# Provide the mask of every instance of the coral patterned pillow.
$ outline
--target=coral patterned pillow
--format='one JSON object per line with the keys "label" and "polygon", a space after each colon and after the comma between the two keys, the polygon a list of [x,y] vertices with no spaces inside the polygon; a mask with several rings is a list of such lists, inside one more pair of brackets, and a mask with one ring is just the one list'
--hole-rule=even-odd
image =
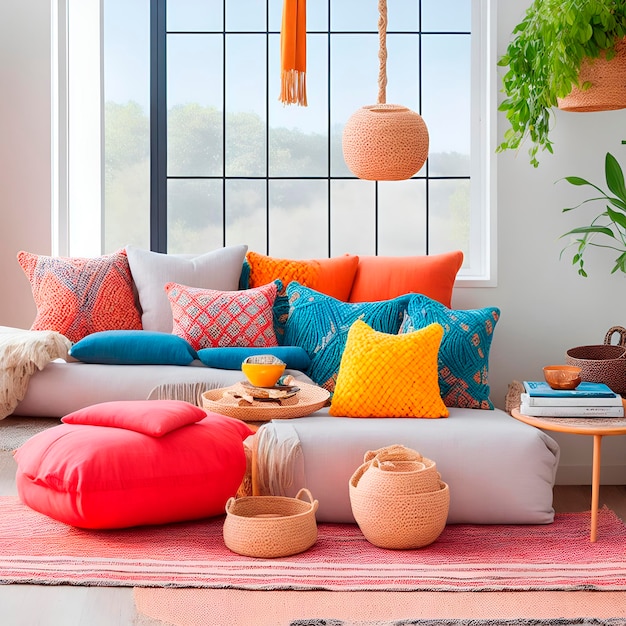
{"label": "coral patterned pillow", "polygon": [[489,353],[495,327],[500,315],[500,310],[496,307],[468,310],[451,310],[440,303],[422,295],[413,295],[408,306],[407,312],[399,333],[408,333],[437,322],[442,325],[444,332],[439,353],[439,383],[443,400],[448,407],[487,409],[495,408],[490,399],[490,387],[488,381]]}
{"label": "coral patterned pillow", "polygon": [[359,261],[359,256],[346,254],[342,256],[322,259],[298,260],[275,258],[249,251],[246,257],[250,266],[249,285],[254,288],[274,280],[279,279],[284,287],[279,294],[284,295],[286,288],[290,282],[296,281],[300,284],[343,301],[347,302]]}
{"label": "coral patterned pillow", "polygon": [[332,416],[359,417],[385,417],[437,418],[449,416],[449,412],[441,398],[438,381],[437,358],[443,330],[440,324],[432,324],[419,331],[403,335],[392,335],[376,331],[361,320],[357,320],[350,328],[341,362],[331,406],[329,412]]}
{"label": "coral patterned pillow", "polygon": [[74,343],[91,333],[108,330],[138,330],[142,328],[140,314],[135,303],[132,278],[127,258],[124,251],[93,258],[50,257],[19,251],[17,258],[31,285],[37,313],[30,330],[51,330],[61,333]]}
{"label": "coral patterned pillow", "polygon": [[173,333],[187,340],[196,351],[204,348],[233,346],[246,347],[269,347],[278,345],[273,324],[273,306],[278,290],[278,285],[275,281],[263,286],[239,291],[222,291],[190,287],[169,281],[165,286],[172,310],[173,320]]}

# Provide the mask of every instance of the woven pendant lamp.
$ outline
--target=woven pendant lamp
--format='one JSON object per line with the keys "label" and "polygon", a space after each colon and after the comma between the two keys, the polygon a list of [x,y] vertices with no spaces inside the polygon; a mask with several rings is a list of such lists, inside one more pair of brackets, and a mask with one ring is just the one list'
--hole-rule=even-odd
{"label": "woven pendant lamp", "polygon": [[429,137],[426,124],[420,115],[404,106],[386,103],[386,62],[387,54],[386,45],[387,5],[386,0],[379,0],[379,57],[380,61],[378,103],[362,107],[351,116],[344,127],[343,136],[343,152],[345,161],[351,171],[359,178],[369,180],[402,180],[409,179],[421,169],[428,155]]}

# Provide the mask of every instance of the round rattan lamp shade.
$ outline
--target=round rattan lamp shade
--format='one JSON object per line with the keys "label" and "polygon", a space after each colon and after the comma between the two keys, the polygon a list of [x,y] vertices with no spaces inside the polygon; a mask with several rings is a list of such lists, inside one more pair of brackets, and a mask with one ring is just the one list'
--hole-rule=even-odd
{"label": "round rattan lamp shade", "polygon": [[406,180],[418,172],[426,161],[429,147],[429,136],[427,126],[420,115],[404,106],[393,104],[376,104],[362,107],[350,117],[344,128],[343,135],[343,152],[346,163],[351,171],[359,178],[369,180]]}

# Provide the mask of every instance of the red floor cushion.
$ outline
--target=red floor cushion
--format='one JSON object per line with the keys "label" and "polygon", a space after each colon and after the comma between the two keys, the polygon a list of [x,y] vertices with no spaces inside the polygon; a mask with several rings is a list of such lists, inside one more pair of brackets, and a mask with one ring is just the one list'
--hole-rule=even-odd
{"label": "red floor cushion", "polygon": [[[44,431],[31,438],[14,453],[18,468],[16,478],[18,495],[26,505],[57,520],[82,528],[116,528],[167,523],[221,515],[228,499],[236,494],[245,472],[246,462],[243,442],[252,432],[245,423],[235,419],[209,412],[203,420],[174,429],[162,436],[154,436],[125,427],[84,424],[64,424]],[[156,414],[161,400],[153,400]],[[127,403],[132,411],[133,402]]]}

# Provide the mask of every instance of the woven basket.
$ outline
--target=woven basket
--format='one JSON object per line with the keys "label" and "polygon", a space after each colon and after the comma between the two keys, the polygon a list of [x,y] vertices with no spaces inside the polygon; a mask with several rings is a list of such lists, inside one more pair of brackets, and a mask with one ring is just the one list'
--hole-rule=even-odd
{"label": "woven basket", "polygon": [[[226,546],[232,551],[245,556],[264,558],[284,557],[305,551],[315,543],[317,538],[317,528],[315,514],[318,507],[318,501],[313,499],[311,493],[306,489],[301,489],[295,498],[276,496],[248,496],[236,499],[231,497],[226,504],[226,517],[223,528],[223,535]],[[308,498],[308,502],[302,498]]]}
{"label": "woven basket", "polygon": [[[626,394],[626,328],[619,326],[613,326],[605,335],[605,344],[581,346],[569,349],[566,354],[566,364],[577,366],[581,368],[581,377],[583,381],[605,383],[617,394]],[[612,336],[617,333],[621,337],[618,345],[611,345]]]}
{"label": "woven basket", "polygon": [[355,483],[360,485],[361,490],[367,490],[373,493],[379,493],[383,494],[391,492],[398,495],[408,495],[438,490],[440,476],[436,469],[435,462],[410,449],[400,446],[391,446],[377,451],[370,451],[365,454],[365,463],[358,468],[354,476]]}
{"label": "woven basket", "polygon": [[[349,482],[350,500],[353,514],[362,533],[369,542],[379,547],[391,549],[414,549],[429,545],[437,539],[445,527],[449,510],[449,486],[439,479],[434,462],[403,446],[392,446],[378,450],[373,458],[369,452],[365,456],[365,463],[356,470]],[[382,469],[389,461],[384,459],[390,450],[400,471]],[[403,449],[408,458],[405,462],[399,458]],[[410,471],[401,471],[408,467],[405,463],[412,464]],[[415,459],[416,454],[422,461]]]}
{"label": "woven basket", "polygon": [[581,90],[575,86],[567,97],[558,100],[558,106],[561,110],[579,112],[605,111],[626,108],[626,39],[615,44],[615,56],[608,62],[602,52],[600,57],[583,61],[579,73],[579,84],[590,83],[589,89]]}

